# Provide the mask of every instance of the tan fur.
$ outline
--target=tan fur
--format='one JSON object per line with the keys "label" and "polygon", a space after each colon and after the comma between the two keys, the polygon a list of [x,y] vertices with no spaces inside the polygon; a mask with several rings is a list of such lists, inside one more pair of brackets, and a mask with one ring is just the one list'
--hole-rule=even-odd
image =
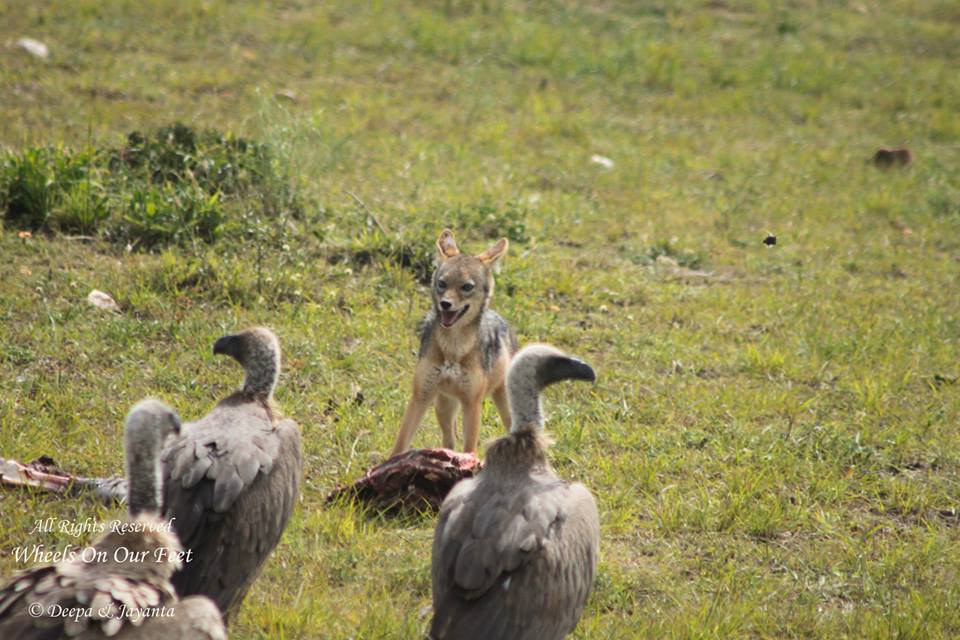
{"label": "tan fur", "polygon": [[[492,297],[494,286],[493,273],[496,263],[506,252],[509,243],[505,237],[477,256],[466,256],[461,254],[450,230],[444,230],[437,239],[438,268],[432,289],[437,318],[421,346],[420,358],[415,369],[412,396],[405,413],[391,456],[399,454],[407,449],[430,404],[435,403],[436,416],[441,428],[443,446],[451,449],[455,447],[454,427],[458,410],[463,409],[464,452],[475,452],[478,444],[483,400],[487,395],[492,396],[505,427],[509,431],[511,420],[505,385],[506,372],[512,355],[511,347],[504,345],[488,370],[484,369],[480,330],[480,320]],[[469,306],[451,326],[443,326],[441,309],[444,304],[457,311]],[[437,283],[442,281],[446,287],[440,292]],[[473,285],[471,290],[463,290],[465,286]]]}

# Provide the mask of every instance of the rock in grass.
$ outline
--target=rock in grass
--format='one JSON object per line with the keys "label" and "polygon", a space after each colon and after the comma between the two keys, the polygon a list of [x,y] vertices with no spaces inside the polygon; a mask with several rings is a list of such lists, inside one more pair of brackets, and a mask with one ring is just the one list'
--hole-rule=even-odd
{"label": "rock in grass", "polygon": [[608,170],[613,169],[615,165],[614,161],[607,157],[597,154],[593,154],[590,159],[591,163],[599,165]]}
{"label": "rock in grass", "polygon": [[[679,280],[691,283],[703,283],[713,279],[718,276],[713,272],[691,269],[680,265],[675,259],[665,255],[660,255],[655,259],[654,264],[656,271],[671,280]],[[723,280],[729,279],[729,275],[720,275],[718,279]]]}
{"label": "rock in grass", "polygon": [[49,58],[49,50],[46,44],[40,41],[27,37],[23,37],[16,41],[15,46],[20,49],[30,54],[35,57],[45,60]]}
{"label": "rock in grass", "polygon": [[87,295],[87,302],[94,307],[108,311],[115,312],[120,312],[120,308],[119,306],[110,295],[101,291],[94,289]]}
{"label": "rock in grass", "polygon": [[294,103],[298,102],[298,97],[295,91],[287,88],[276,91],[273,96],[279,100],[286,100],[290,102]]}

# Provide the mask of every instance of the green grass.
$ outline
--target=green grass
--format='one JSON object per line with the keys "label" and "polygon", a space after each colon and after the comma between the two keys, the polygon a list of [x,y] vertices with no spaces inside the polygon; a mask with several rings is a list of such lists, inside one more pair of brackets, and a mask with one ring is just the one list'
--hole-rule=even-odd
{"label": "green grass", "polygon": [[[557,473],[587,483],[600,501],[603,556],[596,587],[576,634],[578,638],[710,638],[714,637],[953,638],[960,635],[960,384],[960,300],[955,292],[960,272],[960,12],[953,2],[766,3],[759,0],[645,3],[484,2],[383,3],[229,2],[13,2],[0,6],[0,42],[31,36],[49,44],[46,63],[10,48],[0,54],[0,142],[10,154],[118,148],[132,130],[149,132],[177,121],[266,144],[284,190],[298,197],[299,212],[278,216],[255,187],[223,205],[224,232],[206,242],[177,241],[129,251],[105,229],[128,187],[71,182],[67,206],[39,188],[40,207],[57,215],[104,205],[78,239],[5,220],[0,244],[0,455],[27,461],[44,453],[81,475],[117,474],[122,470],[121,420],[144,395],[160,396],[194,419],[239,383],[238,368],[210,354],[216,336],[253,323],[269,324],[279,333],[287,356],[277,400],[303,428],[306,467],[301,505],[231,632],[235,638],[404,638],[417,636],[429,621],[431,518],[398,522],[323,501],[334,484],[354,478],[389,449],[407,399],[416,345],[413,329],[428,304],[421,279],[439,229],[454,225],[461,245],[477,252],[501,234],[513,238],[493,303],[527,341],[550,341],[595,365],[599,382],[547,392]],[[0,575],[18,568],[12,554],[41,516],[106,518],[112,513],[89,501],[0,491]],[[908,145],[917,157],[909,171],[880,172],[865,162],[879,146]],[[101,314],[83,302],[92,287],[113,294],[124,313]],[[414,444],[436,444],[440,434],[431,416]],[[492,404],[486,407],[484,439],[499,434]],[[77,541],[48,534],[39,541],[60,546]],[[589,160],[596,153],[615,161],[609,170]]]}

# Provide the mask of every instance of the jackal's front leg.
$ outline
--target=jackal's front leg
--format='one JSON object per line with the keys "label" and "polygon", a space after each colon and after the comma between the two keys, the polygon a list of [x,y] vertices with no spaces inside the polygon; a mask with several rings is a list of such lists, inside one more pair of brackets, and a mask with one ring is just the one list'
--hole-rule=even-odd
{"label": "jackal's front leg", "polygon": [[442,447],[449,449],[455,449],[456,444],[455,437],[455,427],[456,419],[460,402],[455,398],[441,393],[436,397],[435,408],[435,412],[442,434]]}
{"label": "jackal's front leg", "polygon": [[464,403],[463,410],[464,452],[469,453],[475,453],[478,446],[481,419],[482,415],[483,395],[479,395]]}
{"label": "jackal's front leg", "polygon": [[390,458],[408,449],[415,433],[430,405],[437,395],[436,380],[430,376],[431,367],[421,360],[415,372],[412,396],[406,410]]}

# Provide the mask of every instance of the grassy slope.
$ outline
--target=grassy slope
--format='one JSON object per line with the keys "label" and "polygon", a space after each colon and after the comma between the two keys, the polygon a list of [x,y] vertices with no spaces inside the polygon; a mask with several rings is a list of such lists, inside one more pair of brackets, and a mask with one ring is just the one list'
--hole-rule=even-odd
{"label": "grassy slope", "polygon": [[[325,233],[332,243],[375,231],[346,191],[359,195],[391,235],[426,223],[440,229],[450,209],[483,201],[526,203],[529,243],[515,243],[499,280],[496,306],[527,340],[550,340],[596,365],[599,383],[548,393],[557,472],[588,484],[601,501],[603,557],[598,583],[576,637],[954,637],[960,633],[958,385],[936,381],[959,376],[957,280],[960,264],[960,43],[960,12],[950,3],[685,2],[656,5],[490,2],[482,12],[465,3],[352,4],[184,2],[14,2],[0,7],[0,42],[30,34],[52,46],[51,61],[41,64],[11,49],[0,52],[0,141],[15,148],[38,143],[116,141],[125,131],[181,120],[262,137],[280,148],[312,207],[327,209]],[[121,416],[145,394],[167,398],[187,417],[198,416],[238,381],[237,369],[208,355],[221,332],[252,323],[268,323],[280,333],[288,357],[278,400],[304,429],[307,467],[302,505],[234,628],[234,637],[413,637],[428,618],[431,520],[401,522],[367,518],[346,506],[324,509],[323,497],[333,484],[354,477],[390,445],[406,399],[415,345],[412,329],[427,300],[409,273],[387,262],[362,270],[327,264],[320,250],[303,253],[283,295],[243,302],[182,283],[189,252],[137,256],[59,239],[19,240],[9,227],[0,238],[0,453],[23,460],[52,453],[62,465],[87,475],[121,472]],[[27,539],[35,517],[108,517],[91,503],[5,493],[0,495],[0,574],[16,568],[10,550]],[[666,243],[668,250],[724,277],[701,283],[678,280],[648,262]],[[877,146],[904,143],[918,156],[911,171],[884,175],[864,163]],[[107,318],[82,303],[91,287],[112,292],[126,311]],[[254,281],[251,261],[225,256],[218,270],[245,284]],[[439,436],[431,418],[416,441],[433,444]],[[588,161],[595,152],[615,160],[610,172]],[[275,90],[294,90],[298,102],[272,102]],[[485,436],[496,436],[494,410],[487,407]],[[77,541],[53,535],[38,538],[50,546]],[[769,230],[779,235],[773,250],[760,243]],[[478,251],[486,240],[462,237],[462,244]]]}

